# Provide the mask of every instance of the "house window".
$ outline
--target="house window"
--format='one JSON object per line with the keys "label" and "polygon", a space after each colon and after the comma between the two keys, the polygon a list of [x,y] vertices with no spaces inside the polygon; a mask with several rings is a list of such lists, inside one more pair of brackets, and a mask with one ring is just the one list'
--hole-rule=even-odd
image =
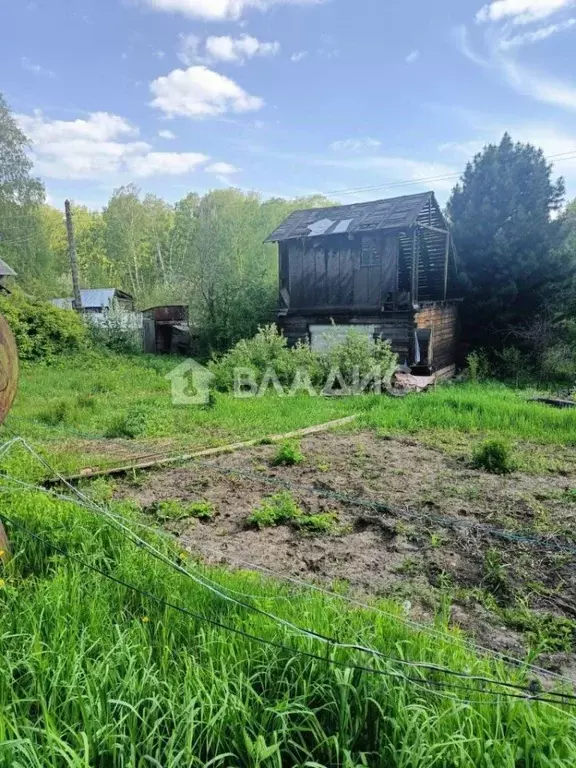
{"label": "house window", "polygon": [[380,237],[373,235],[364,235],[361,239],[361,267],[369,267],[378,266],[381,264],[382,252],[382,246]]}

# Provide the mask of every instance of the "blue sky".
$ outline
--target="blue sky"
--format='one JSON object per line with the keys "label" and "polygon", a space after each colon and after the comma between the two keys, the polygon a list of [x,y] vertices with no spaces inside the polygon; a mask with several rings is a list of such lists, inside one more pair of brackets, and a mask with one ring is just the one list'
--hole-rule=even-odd
{"label": "blue sky", "polygon": [[576,196],[576,0],[442,0],[434,4],[418,0],[57,0],[0,0],[2,90],[32,142],[37,173],[45,180],[50,201],[60,206],[65,196],[93,207],[103,205],[115,187],[130,182],[173,202],[189,192],[230,185],[286,198],[324,191],[336,199],[352,202],[433,188],[443,201],[469,158],[487,142],[497,140],[508,129],[515,139],[537,143],[554,160],[556,171],[566,177],[569,195]]}

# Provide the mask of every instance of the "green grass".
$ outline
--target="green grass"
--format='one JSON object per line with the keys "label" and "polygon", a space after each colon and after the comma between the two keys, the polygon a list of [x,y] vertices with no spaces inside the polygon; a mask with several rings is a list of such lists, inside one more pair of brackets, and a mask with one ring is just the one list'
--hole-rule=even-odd
{"label": "green grass", "polygon": [[378,398],[364,414],[361,422],[382,431],[417,433],[421,432],[458,433],[474,436],[486,435],[551,445],[562,444],[576,445],[576,410],[561,410],[528,401],[529,392],[519,392],[496,383],[445,386],[424,394],[410,395],[402,399]]}
{"label": "green grass", "polygon": [[[0,766],[29,768],[121,768],[215,766],[241,768],[294,766],[400,768],[486,766],[534,768],[572,765],[576,748],[576,728],[573,716],[543,704],[481,695],[454,692],[458,699],[480,699],[472,704],[435,695],[426,687],[400,678],[355,671],[345,665],[362,664],[393,673],[423,677],[427,673],[344,649],[330,649],[313,638],[296,635],[262,615],[224,600],[153,559],[114,532],[96,515],[34,493],[6,495],[2,509],[34,532],[109,574],[215,621],[290,647],[290,651],[261,644],[168,608],[89,571],[17,529],[10,531],[15,558],[0,576]],[[455,632],[450,641],[410,629],[398,619],[367,610],[348,608],[336,598],[296,590],[247,572],[232,573],[197,565],[197,572],[228,588],[253,596],[243,599],[283,618],[348,643],[368,644],[392,656],[445,665],[457,670],[528,683],[523,672],[474,656]],[[179,556],[164,539],[154,543],[169,555]],[[399,616],[400,608],[382,601],[379,605]],[[297,649],[319,655],[323,661],[296,654]],[[135,514],[130,506],[116,506],[116,513]],[[441,673],[433,673],[437,683],[451,680]],[[330,660],[341,661],[346,667],[331,666]]]}
{"label": "green grass", "polygon": [[[576,412],[528,402],[528,394],[494,383],[445,386],[431,392],[399,399],[371,396],[336,398],[309,397],[281,398],[271,395],[263,398],[239,399],[219,393],[212,407],[172,405],[170,382],[164,378],[182,358],[93,354],[60,359],[58,365],[48,366],[37,364],[23,369],[15,405],[7,421],[8,427],[39,445],[62,472],[73,472],[85,467],[103,467],[126,463],[127,459],[158,452],[175,454],[251,439],[265,440],[269,434],[281,434],[358,413],[361,419],[349,429],[365,426],[386,434],[420,434],[423,439],[448,448],[461,440],[470,443],[490,436],[547,446],[576,444]],[[519,451],[520,468],[540,472],[554,464],[552,459],[543,460],[532,451]]]}

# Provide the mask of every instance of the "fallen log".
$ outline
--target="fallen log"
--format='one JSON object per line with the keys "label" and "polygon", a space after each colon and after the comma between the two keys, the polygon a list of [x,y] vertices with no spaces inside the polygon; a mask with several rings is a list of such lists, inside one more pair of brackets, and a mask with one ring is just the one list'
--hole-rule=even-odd
{"label": "fallen log", "polygon": [[126,474],[135,471],[144,470],[183,462],[192,461],[197,458],[203,458],[233,452],[260,444],[264,441],[273,443],[288,439],[303,437],[324,431],[351,423],[357,418],[358,414],[354,414],[334,421],[282,434],[272,435],[232,444],[202,450],[186,454],[173,456],[165,456],[140,462],[105,469],[95,468],[86,468],[77,473],[62,478],[56,477],[47,479],[42,482],[43,487],[51,487],[64,481],[72,483],[82,480],[105,476],[116,476]]}
{"label": "fallen log", "polygon": [[553,407],[562,409],[567,408],[576,408],[576,401],[572,400],[568,400],[559,398],[545,397],[535,397],[530,399],[531,402],[537,402],[548,405]]}

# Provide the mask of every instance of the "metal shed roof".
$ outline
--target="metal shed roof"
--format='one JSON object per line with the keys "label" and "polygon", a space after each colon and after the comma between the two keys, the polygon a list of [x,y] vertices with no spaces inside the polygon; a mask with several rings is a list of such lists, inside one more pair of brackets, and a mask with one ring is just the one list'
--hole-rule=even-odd
{"label": "metal shed roof", "polygon": [[17,274],[7,263],[0,259],[0,276],[16,276]]}
{"label": "metal shed roof", "polygon": [[424,205],[434,196],[433,191],[411,195],[344,206],[303,210],[294,212],[267,238],[265,242],[278,242],[291,239],[323,235],[364,232],[388,229],[401,229],[413,226]]}
{"label": "metal shed roof", "polygon": [[[121,298],[132,299],[130,295],[117,289],[112,288],[110,289],[83,289],[80,291],[82,304],[82,308],[87,309],[105,309],[109,308],[114,298],[118,297]],[[53,299],[52,303],[60,308],[71,309],[73,306],[73,297],[67,297],[69,298]]]}

